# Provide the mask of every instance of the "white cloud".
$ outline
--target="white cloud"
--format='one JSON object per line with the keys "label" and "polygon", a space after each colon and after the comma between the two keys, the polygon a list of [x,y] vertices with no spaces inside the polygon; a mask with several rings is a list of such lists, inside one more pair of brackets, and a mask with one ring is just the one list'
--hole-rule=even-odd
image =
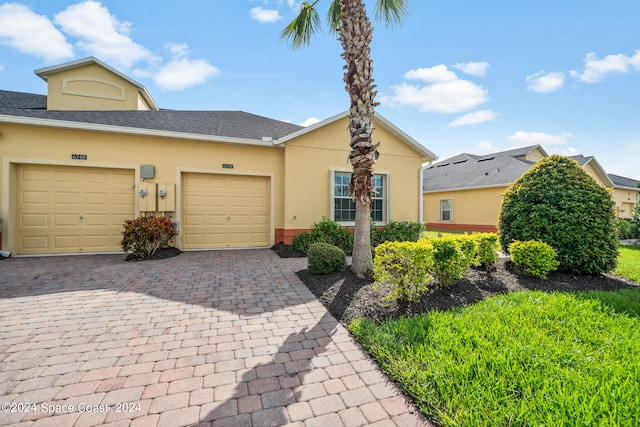
{"label": "white cloud", "polygon": [[637,141],[629,143],[627,147],[629,152],[640,152],[640,140],[637,140]]}
{"label": "white cloud", "polygon": [[319,122],[321,120],[315,117],[311,117],[307,119],[304,122],[300,123],[300,126],[307,127]]}
{"label": "white cloud", "polygon": [[585,83],[596,83],[604,80],[605,76],[610,73],[627,73],[633,70],[640,71],[640,50],[636,50],[633,56],[629,56],[622,54],[609,55],[600,60],[593,52],[587,54],[584,59],[585,66],[583,73],[573,70],[570,72],[571,76]]}
{"label": "white cloud", "polygon": [[526,76],[526,80],[529,90],[539,93],[549,93],[558,90],[564,86],[564,81],[565,77],[563,73],[559,72],[555,72],[547,73],[543,71],[539,71],[539,72]]}
{"label": "white cloud", "polygon": [[154,77],[154,83],[163,89],[171,91],[181,90],[204,83],[210,78],[218,75],[221,73],[218,68],[208,63],[206,60],[200,59],[191,60],[186,58],[178,58],[171,61],[160,69]]}
{"label": "white cloud", "polygon": [[430,68],[419,68],[415,70],[411,70],[404,74],[404,78],[408,80],[419,80],[432,83],[444,83],[458,80],[458,76],[453,72],[449,70],[446,65],[438,65]]}
{"label": "white cloud", "polygon": [[491,110],[481,110],[474,112],[470,113],[457,118],[448,124],[449,127],[454,127],[479,124],[485,122],[492,121],[499,115]]}
{"label": "white cloud", "polygon": [[48,62],[54,62],[73,57],[73,48],[66,40],[64,35],[58,31],[46,16],[38,15],[26,7],[16,3],[5,3],[0,6],[0,44],[15,48],[22,53],[36,56]]}
{"label": "white cloud", "polygon": [[259,22],[264,23],[273,23],[279,21],[281,17],[278,10],[270,9],[264,9],[260,7],[255,7],[250,9],[250,14],[251,18]]}
{"label": "white cloud", "polygon": [[471,110],[488,101],[488,93],[486,89],[470,81],[461,79],[443,64],[428,68],[420,68],[406,72],[404,78],[408,80],[419,80],[430,84],[425,85],[402,83],[391,87],[395,94],[380,97],[380,102],[393,107],[406,105],[414,107],[423,112],[450,113],[458,113]]}
{"label": "white cloud", "polygon": [[574,138],[574,135],[566,132],[558,134],[550,134],[539,132],[518,131],[513,134],[508,136],[506,139],[517,146],[525,146],[537,144],[546,145],[564,145]]}
{"label": "white cloud", "polygon": [[476,151],[480,153],[481,154],[485,154],[494,152],[499,151],[499,150],[495,144],[491,141],[487,140],[481,140],[476,146]]}
{"label": "white cloud", "polygon": [[166,47],[171,53],[174,57],[175,58],[181,58],[186,56],[189,52],[189,50],[187,45],[188,44],[171,42],[166,45]]}
{"label": "white cloud", "polygon": [[454,68],[458,69],[464,73],[476,76],[485,76],[487,71],[489,67],[489,63],[485,62],[468,62],[464,63],[453,64]]}
{"label": "white cloud", "polygon": [[5,67],[4,66],[3,64],[0,64],[0,71],[3,71]]}
{"label": "white cloud", "polygon": [[105,61],[117,67],[128,69],[136,62],[141,61],[156,62],[157,58],[145,47],[133,41],[129,36],[131,22],[121,22],[114,16],[100,2],[89,0],[69,6],[63,11],[55,15],[54,22],[59,25],[65,33],[80,38],[76,45],[80,49]]}

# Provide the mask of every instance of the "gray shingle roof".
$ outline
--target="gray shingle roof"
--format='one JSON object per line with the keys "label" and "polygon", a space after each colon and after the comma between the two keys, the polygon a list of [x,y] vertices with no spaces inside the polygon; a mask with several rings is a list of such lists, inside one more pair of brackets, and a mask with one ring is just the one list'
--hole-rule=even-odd
{"label": "gray shingle roof", "polygon": [[527,154],[540,146],[536,145],[484,155],[474,155],[466,153],[462,153],[437,163],[425,169],[423,175],[423,192],[429,192],[498,186],[510,184],[531,168],[535,162],[515,158]]}
{"label": "gray shingle roof", "polygon": [[5,109],[47,109],[47,96],[20,92],[0,90],[0,108]]}
{"label": "gray shingle roof", "polygon": [[621,176],[613,174],[607,174],[608,176],[614,184],[616,186],[636,188],[639,183],[640,185],[640,181],[634,179]]}
{"label": "gray shingle roof", "polygon": [[302,129],[304,127],[240,111],[181,111],[171,110],[149,111],[51,111],[47,110],[47,96],[0,90],[0,115],[4,115],[53,120],[98,124],[125,127],[215,136],[261,140],[265,137],[277,139]]}
{"label": "gray shingle roof", "polygon": [[446,160],[424,170],[423,179],[423,186],[424,192],[429,192],[449,190],[507,185],[513,182],[533,166],[535,162],[520,160],[510,156],[500,156],[488,157],[484,156],[479,159],[460,159],[450,162]]}

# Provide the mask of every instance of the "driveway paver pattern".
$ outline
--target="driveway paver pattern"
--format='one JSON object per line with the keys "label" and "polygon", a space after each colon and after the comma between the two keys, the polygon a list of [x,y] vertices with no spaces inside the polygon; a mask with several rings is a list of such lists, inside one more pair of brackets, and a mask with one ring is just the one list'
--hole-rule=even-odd
{"label": "driveway paver pattern", "polygon": [[294,272],[306,268],[306,259],[280,259],[271,249],[187,252],[170,259],[124,263],[124,255],[100,255],[10,258],[0,261],[0,425],[33,426],[282,426],[426,426],[430,425],[383,374],[345,330],[299,280]]}

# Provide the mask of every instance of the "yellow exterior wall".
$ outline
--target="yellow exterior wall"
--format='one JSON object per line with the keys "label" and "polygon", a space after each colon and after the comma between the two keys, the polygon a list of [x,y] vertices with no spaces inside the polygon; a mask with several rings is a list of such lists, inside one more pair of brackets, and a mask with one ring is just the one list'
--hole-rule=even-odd
{"label": "yellow exterior wall", "polygon": [[616,211],[619,218],[631,219],[633,210],[635,203],[640,203],[640,187],[637,191],[624,188],[615,188],[613,191],[613,199],[616,205]]}
{"label": "yellow exterior wall", "polygon": [[[496,187],[494,188],[487,188],[467,190],[436,192],[438,193],[424,193],[424,212],[425,222],[429,225],[437,226],[442,228],[459,229],[463,229],[461,227],[472,225],[491,226],[497,227],[499,211],[502,201],[502,196],[507,187]],[[440,200],[453,199],[453,221],[440,221]]]}
{"label": "yellow exterior wall", "polygon": [[[352,167],[348,161],[350,135],[347,128],[348,120],[343,118],[316,130],[286,142],[285,157],[285,198],[284,219],[285,229],[301,230],[306,229],[323,217],[331,217],[331,170],[350,172]],[[390,219],[397,221],[419,221],[420,188],[419,175],[421,166],[424,161],[421,154],[399,139],[379,123],[375,123],[373,138],[375,142],[381,141],[380,157],[374,168],[376,173],[390,173]]]}
{"label": "yellow exterior wall", "polygon": [[528,153],[527,155],[523,156],[525,160],[531,161],[533,162],[537,162],[543,158],[546,157],[542,151],[538,148],[537,148]]}
{"label": "yellow exterior wall", "polygon": [[[155,178],[144,181],[150,183],[176,185],[174,218],[180,220],[180,173],[187,172],[224,173],[272,176],[273,208],[273,223],[275,228],[283,228],[284,196],[284,150],[279,148],[139,136],[2,124],[0,135],[0,145],[2,149],[0,161],[0,211],[4,221],[3,228],[8,235],[2,239],[10,245],[3,250],[13,250],[11,238],[15,238],[15,233],[11,231],[15,223],[15,164],[26,163],[73,165],[88,167],[105,167],[135,169],[137,186],[143,183],[140,179],[140,165],[145,164],[155,165]],[[87,154],[87,160],[71,160],[71,154]],[[234,169],[223,169],[222,164],[234,164]],[[136,199],[136,208],[138,211],[140,201]]]}
{"label": "yellow exterior wall", "polygon": [[48,87],[47,110],[130,110],[149,109],[148,104],[143,100],[139,103],[139,88],[133,84],[108,70],[96,64],[89,64],[84,66],[54,73],[47,77]]}
{"label": "yellow exterior wall", "polygon": [[606,182],[601,173],[589,163],[582,167],[589,175],[595,179],[598,184],[605,187],[610,186],[610,183]]}

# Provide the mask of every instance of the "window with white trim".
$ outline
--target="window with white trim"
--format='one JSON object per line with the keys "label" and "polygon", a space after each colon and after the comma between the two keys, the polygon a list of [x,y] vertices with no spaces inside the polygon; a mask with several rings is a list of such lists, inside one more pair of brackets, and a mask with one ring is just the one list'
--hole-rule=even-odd
{"label": "window with white trim", "polygon": [[[333,178],[332,182],[333,188],[332,206],[331,207],[334,221],[341,223],[355,223],[355,203],[352,199],[349,193],[349,185],[351,177],[351,172],[336,172],[332,173]],[[373,197],[372,203],[371,218],[374,223],[386,223],[387,219],[387,211],[388,175],[373,175],[372,181],[376,191]]]}
{"label": "window with white trim", "polygon": [[440,201],[440,222],[453,222],[453,208],[452,210],[453,203],[453,199],[444,199]]}

